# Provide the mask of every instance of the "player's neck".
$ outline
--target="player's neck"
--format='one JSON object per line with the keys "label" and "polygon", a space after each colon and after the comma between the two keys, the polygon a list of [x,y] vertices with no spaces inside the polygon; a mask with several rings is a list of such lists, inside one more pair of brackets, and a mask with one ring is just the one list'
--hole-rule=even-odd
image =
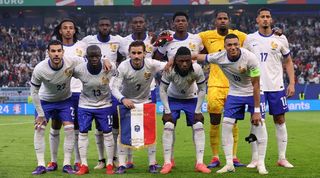
{"label": "player's neck", "polygon": [[271,28],[259,28],[259,33],[264,36],[270,36],[273,32]]}
{"label": "player's neck", "polygon": [[228,29],[217,29],[218,34],[222,36],[226,36],[228,33]]}
{"label": "player's neck", "polygon": [[133,33],[132,36],[133,40],[139,40],[144,41],[146,37],[146,33],[144,32],[139,32],[137,33]]}
{"label": "player's neck", "polygon": [[74,43],[72,38],[68,39],[64,38],[62,40],[63,45],[68,46],[70,46],[74,44]]}
{"label": "player's neck", "polygon": [[91,72],[92,75],[96,75],[100,73],[102,69],[102,65],[100,62],[99,65],[97,65],[93,66],[88,63],[87,64],[87,68],[90,74]]}
{"label": "player's neck", "polygon": [[174,38],[179,40],[183,40],[187,38],[188,34],[187,31],[176,31],[174,35]]}
{"label": "player's neck", "polygon": [[100,33],[99,33],[97,37],[99,41],[104,42],[108,42],[110,39],[110,34],[104,35]]}
{"label": "player's neck", "polygon": [[50,61],[52,60],[49,60],[49,64],[52,69],[55,70],[60,70],[62,68],[63,64],[63,59],[60,63],[56,64],[52,62]]}

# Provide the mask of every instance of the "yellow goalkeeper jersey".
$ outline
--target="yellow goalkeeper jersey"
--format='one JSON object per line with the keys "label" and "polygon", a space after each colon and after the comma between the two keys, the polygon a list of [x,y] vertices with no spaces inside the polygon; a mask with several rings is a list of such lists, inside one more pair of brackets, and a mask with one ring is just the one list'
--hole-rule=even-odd
{"label": "yellow goalkeeper jersey", "polygon": [[[217,30],[210,30],[199,33],[199,35],[202,40],[202,42],[209,54],[210,53],[219,52],[219,51],[224,50],[224,37],[226,36],[222,36],[218,34]],[[208,83],[208,87],[214,86],[217,87],[229,87],[229,83],[228,80],[220,68],[217,64],[210,64],[210,69]],[[233,34],[237,35],[240,41],[240,45],[242,46],[244,41],[246,37],[246,34],[242,32],[237,30],[233,30],[229,29],[228,34],[232,33]]]}

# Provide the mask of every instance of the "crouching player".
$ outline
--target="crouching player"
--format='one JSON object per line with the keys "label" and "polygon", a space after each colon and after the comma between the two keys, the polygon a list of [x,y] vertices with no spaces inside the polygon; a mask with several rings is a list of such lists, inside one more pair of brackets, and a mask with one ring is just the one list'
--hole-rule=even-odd
{"label": "crouching player", "polygon": [[74,145],[74,120],[73,109],[71,101],[71,95],[70,84],[73,68],[84,60],[72,59],[69,57],[63,57],[64,52],[62,43],[57,40],[49,41],[48,48],[48,53],[49,59],[45,59],[36,66],[33,72],[31,80],[31,94],[36,111],[34,139],[34,146],[38,163],[37,168],[31,173],[35,175],[46,173],[44,156],[45,148],[45,140],[44,136],[47,123],[50,118],[58,119],[63,123],[65,135],[64,142],[64,153],[63,172],[70,174],[74,173],[70,163]]}
{"label": "crouching player", "polygon": [[216,173],[234,172],[235,170],[233,162],[233,134],[232,129],[237,120],[243,120],[244,118],[245,106],[248,105],[248,110],[251,114],[251,133],[257,137],[258,153],[258,165],[257,167],[259,174],[269,174],[265,167],[265,158],[267,143],[267,133],[266,126],[263,119],[265,115],[264,108],[264,99],[263,95],[260,95],[260,86],[259,81],[260,75],[258,59],[254,54],[244,48],[240,48],[239,38],[234,34],[229,34],[225,36],[224,45],[225,50],[217,53],[213,53],[206,55],[197,55],[197,60],[202,61],[206,60],[206,62],[211,63],[218,64],[228,79],[230,84],[229,92],[225,103],[224,116],[222,126],[222,144],[226,159],[227,164]]}
{"label": "crouching player", "polygon": [[114,141],[112,133],[112,114],[111,91],[109,86],[109,82],[112,75],[115,69],[115,65],[112,66],[111,71],[107,71],[103,70],[101,59],[101,49],[96,45],[92,45],[87,48],[87,56],[88,62],[77,66],[74,70],[73,77],[80,79],[83,85],[83,89],[80,96],[78,113],[79,127],[79,132],[80,130],[78,145],[79,143],[79,149],[81,161],[81,165],[80,170],[75,174],[80,175],[89,173],[89,170],[87,160],[87,154],[89,141],[88,138],[88,132],[91,128],[92,122],[94,118],[95,120],[97,129],[103,131],[104,145],[108,159],[107,160],[106,174],[114,174],[113,167],[114,145]]}
{"label": "crouching player", "polygon": [[[146,47],[143,41],[133,41],[129,46],[129,59],[125,60],[118,66],[117,73],[115,80],[112,87],[112,93],[118,101],[128,108],[131,109],[135,108],[135,104],[140,104],[151,103],[150,85],[156,73],[163,69],[166,64],[165,62],[162,62],[146,57]],[[118,146],[119,166],[116,172],[118,174],[122,174],[126,172],[126,158],[128,154],[128,148],[120,144]],[[149,169],[149,173],[158,173],[158,168],[156,164],[156,145],[151,145],[153,146],[148,147]]]}
{"label": "crouching player", "polygon": [[211,171],[203,162],[204,149],[205,145],[205,134],[203,126],[204,118],[201,112],[201,108],[206,92],[205,76],[200,65],[196,63],[192,64],[191,55],[191,51],[186,47],[180,47],[177,51],[174,60],[173,67],[169,73],[164,73],[161,80],[160,89],[160,94],[161,100],[164,106],[163,123],[164,123],[163,138],[162,136],[164,155],[164,164],[160,173],[165,174],[169,173],[172,168],[171,158],[173,141],[173,135],[176,123],[180,116],[180,111],[182,110],[186,113],[187,125],[192,126],[193,132],[193,139],[196,149],[196,158],[197,160],[195,168],[197,172],[210,173]]}

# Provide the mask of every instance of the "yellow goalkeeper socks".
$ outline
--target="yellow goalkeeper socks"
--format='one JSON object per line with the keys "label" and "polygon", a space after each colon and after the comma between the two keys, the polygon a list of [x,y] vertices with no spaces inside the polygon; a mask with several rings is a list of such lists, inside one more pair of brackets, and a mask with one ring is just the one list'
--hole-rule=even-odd
{"label": "yellow goalkeeper socks", "polygon": [[218,156],[219,154],[220,135],[219,126],[221,125],[211,125],[210,130],[210,143],[213,156]]}

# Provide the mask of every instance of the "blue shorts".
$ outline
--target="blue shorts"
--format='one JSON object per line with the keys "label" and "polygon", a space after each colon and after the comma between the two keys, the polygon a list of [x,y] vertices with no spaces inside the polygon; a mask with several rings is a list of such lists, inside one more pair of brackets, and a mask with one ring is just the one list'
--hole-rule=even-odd
{"label": "blue shorts", "polygon": [[272,115],[277,115],[284,114],[284,113],[289,111],[287,102],[287,98],[286,95],[285,90],[281,90],[283,91],[268,92],[264,92],[266,102],[268,103],[269,109],[269,114]]}
{"label": "blue shorts", "polygon": [[157,99],[157,93],[156,95],[157,91],[157,88],[153,88],[155,89],[151,90],[151,99],[152,103],[155,103],[156,105]]}
{"label": "blue shorts", "polygon": [[74,92],[73,92],[71,97],[72,105],[74,109],[74,124],[77,125],[78,125],[78,109],[80,94],[82,93]]}
{"label": "blue shorts", "polygon": [[[254,100],[253,96],[236,96],[228,95],[226,101],[224,109],[224,117],[233,118],[239,120],[243,120],[245,115],[245,109],[246,105],[248,106],[248,110],[246,110],[252,114],[254,113]],[[260,111],[262,118],[265,118],[265,105],[264,96],[262,95],[260,95]]]}
{"label": "blue shorts", "polygon": [[103,131],[105,133],[111,132],[112,130],[112,124],[113,120],[112,115],[112,107],[103,108],[97,109],[91,109],[83,108],[79,107],[78,110],[79,117],[78,119],[79,125],[79,129],[80,133],[87,133],[90,129],[91,131],[92,123],[93,119],[95,119],[96,126],[99,131]]}
{"label": "blue shorts", "polygon": [[197,98],[189,99],[178,99],[170,97],[168,97],[169,105],[172,115],[174,123],[176,124],[177,120],[180,118],[180,114],[181,110],[185,112],[186,116],[187,126],[191,126],[196,123],[195,122],[194,118],[196,106],[197,104]]}
{"label": "blue shorts", "polygon": [[[45,119],[46,118],[48,122],[50,118],[53,119],[57,119],[63,122],[74,122],[74,109],[72,106],[72,104],[71,97],[67,99],[62,101],[54,102],[49,102],[42,100],[41,101],[41,105],[45,115]],[[37,117],[37,112],[35,112],[35,116]]]}

